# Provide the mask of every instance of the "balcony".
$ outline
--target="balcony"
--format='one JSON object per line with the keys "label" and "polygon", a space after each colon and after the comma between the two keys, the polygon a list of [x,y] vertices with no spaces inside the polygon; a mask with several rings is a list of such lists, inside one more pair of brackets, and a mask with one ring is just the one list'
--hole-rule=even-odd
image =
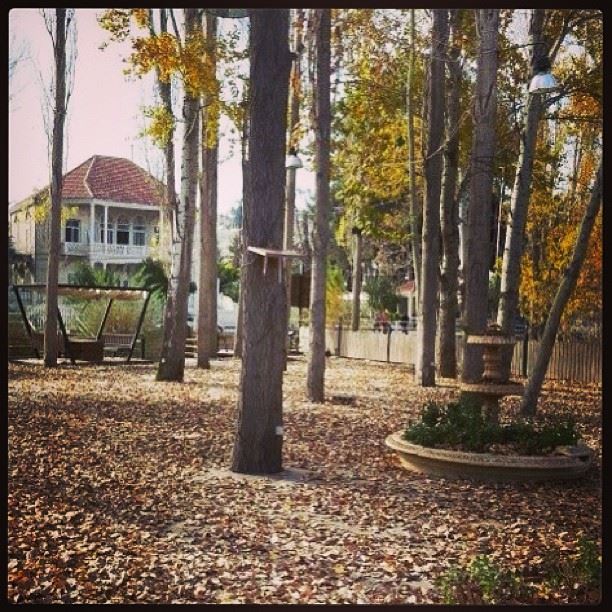
{"label": "balcony", "polygon": [[90,252],[90,245],[85,243],[69,242],[62,242],[61,247],[61,251],[63,255],[88,256]]}
{"label": "balcony", "polygon": [[83,256],[100,261],[131,261],[136,262],[145,259],[149,254],[149,247],[145,245],[141,246],[134,245],[112,244],[95,243],[91,244],[86,243],[66,242],[62,242],[62,254],[66,255]]}

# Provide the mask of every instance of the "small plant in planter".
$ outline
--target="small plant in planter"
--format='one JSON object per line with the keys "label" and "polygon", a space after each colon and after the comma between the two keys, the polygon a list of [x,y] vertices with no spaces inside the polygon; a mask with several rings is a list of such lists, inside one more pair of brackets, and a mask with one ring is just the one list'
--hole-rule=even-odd
{"label": "small plant in planter", "polygon": [[556,448],[576,445],[579,438],[574,421],[570,419],[559,420],[550,424],[538,425],[529,420],[515,422],[510,424],[501,424],[488,420],[478,404],[465,397],[457,401],[442,406],[432,402],[423,407],[420,423],[409,423],[403,435],[406,441],[426,447],[451,449],[477,453],[498,452],[505,454],[534,455],[544,455],[552,453]]}

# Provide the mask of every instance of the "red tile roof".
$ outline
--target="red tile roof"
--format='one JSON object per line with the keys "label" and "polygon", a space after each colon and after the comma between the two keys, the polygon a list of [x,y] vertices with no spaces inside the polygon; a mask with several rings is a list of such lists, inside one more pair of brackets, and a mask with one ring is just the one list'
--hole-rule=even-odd
{"label": "red tile roof", "polygon": [[64,175],[62,198],[91,198],[121,202],[157,205],[162,205],[164,194],[164,185],[139,166],[128,159],[105,156],[95,155]]}

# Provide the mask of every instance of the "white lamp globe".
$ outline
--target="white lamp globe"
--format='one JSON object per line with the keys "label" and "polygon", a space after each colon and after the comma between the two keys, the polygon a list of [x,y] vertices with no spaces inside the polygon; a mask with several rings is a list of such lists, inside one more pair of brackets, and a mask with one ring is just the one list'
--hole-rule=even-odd
{"label": "white lamp globe", "polygon": [[544,73],[537,73],[531,80],[528,90],[530,94],[538,94],[547,93],[558,88],[558,84],[552,74],[548,72]]}
{"label": "white lamp globe", "polygon": [[292,152],[286,157],[286,169],[298,169],[303,167],[303,163],[296,153]]}

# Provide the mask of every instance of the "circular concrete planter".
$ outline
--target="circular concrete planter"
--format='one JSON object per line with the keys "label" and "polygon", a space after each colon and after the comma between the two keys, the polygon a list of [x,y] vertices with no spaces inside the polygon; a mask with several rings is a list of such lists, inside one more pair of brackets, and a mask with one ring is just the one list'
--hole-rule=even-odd
{"label": "circular concrete planter", "polygon": [[496,482],[523,481],[545,481],[575,479],[580,478],[591,466],[593,453],[587,446],[565,447],[560,455],[538,456],[497,455],[489,453],[475,453],[429,448],[407,442],[403,437],[403,432],[395,432],[387,437],[385,441],[386,445],[397,452],[404,467],[411,470],[449,478],[469,478],[483,481]]}

